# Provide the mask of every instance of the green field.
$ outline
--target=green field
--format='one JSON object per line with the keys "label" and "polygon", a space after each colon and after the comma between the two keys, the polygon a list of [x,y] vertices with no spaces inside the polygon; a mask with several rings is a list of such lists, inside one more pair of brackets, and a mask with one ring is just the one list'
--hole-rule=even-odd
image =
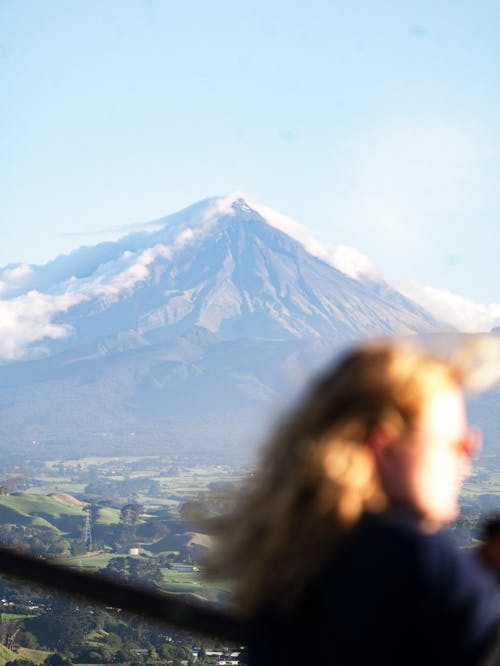
{"label": "green field", "polygon": [[20,647],[16,655],[17,659],[21,658],[32,661],[37,664],[41,664],[52,652],[43,650],[38,650]]}
{"label": "green field", "polygon": [[99,511],[98,517],[96,522],[99,524],[106,525],[117,524],[120,520],[120,510],[110,507],[101,507]]}
{"label": "green field", "polygon": [[66,558],[58,561],[61,565],[73,567],[88,571],[93,573],[107,566],[110,559],[117,557],[117,554],[103,553],[99,553],[95,555],[84,555]]}
{"label": "green field", "polygon": [[207,581],[200,572],[194,571],[182,572],[184,571],[163,570],[164,591],[173,594],[190,594],[195,596],[200,599],[208,601],[216,601],[219,595],[226,593],[230,590],[229,584],[224,584],[219,581]]}
{"label": "green field", "polygon": [[0,644],[0,665],[3,666],[6,662],[11,661],[12,661],[19,658],[17,654],[14,652],[6,648],[4,645]]}
{"label": "green field", "polygon": [[74,505],[46,495],[30,493],[13,493],[12,495],[0,495],[0,524],[7,524],[25,527],[29,526],[50,530],[58,534],[64,534],[75,533],[81,530],[81,525],[83,521],[83,513],[81,507]]}
{"label": "green field", "polygon": [[[200,598],[210,600],[214,600],[220,592],[228,591],[230,586],[225,586],[219,582],[207,581],[199,571],[177,571],[169,569],[162,569],[163,581],[163,589],[167,592],[174,594],[193,594]],[[100,553],[96,555],[65,558],[58,563],[80,569],[90,573],[94,573],[107,566],[108,562],[112,559],[118,556],[115,554]]]}
{"label": "green field", "polygon": [[5,509],[17,512],[19,514],[29,517],[36,515],[46,515],[55,518],[60,518],[67,515],[76,516],[82,516],[82,511],[81,507],[75,506],[46,495],[31,493],[11,493],[13,494],[0,496],[0,509],[5,506]]}

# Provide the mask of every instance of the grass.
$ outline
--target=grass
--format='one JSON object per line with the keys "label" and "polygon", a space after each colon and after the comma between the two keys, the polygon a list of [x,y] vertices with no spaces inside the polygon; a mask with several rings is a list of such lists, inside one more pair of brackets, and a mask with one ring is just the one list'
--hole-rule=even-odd
{"label": "grass", "polygon": [[83,510],[79,507],[42,494],[26,493],[15,493],[0,497],[0,524],[8,524],[26,527],[30,526],[50,530],[58,534],[69,534],[76,535],[81,533],[84,517]]}
{"label": "grass", "polygon": [[88,634],[86,638],[86,642],[95,646],[102,646],[103,642],[109,634],[108,632],[103,629],[101,630],[96,630],[92,631]]}
{"label": "grass", "polygon": [[219,581],[209,581],[203,578],[199,572],[183,572],[168,570],[162,570],[164,582],[162,587],[165,592],[172,594],[190,594],[204,601],[215,601],[222,592],[224,594],[230,591],[230,587]]}
{"label": "grass", "polygon": [[110,559],[118,556],[115,554],[100,553],[96,555],[84,556],[77,556],[58,560],[58,563],[67,566],[76,567],[93,572],[97,571],[102,568],[106,567]]}
{"label": "grass", "polygon": [[62,532],[55,526],[44,518],[43,518],[39,516],[34,516],[31,520],[31,524],[32,526],[48,528],[58,533]]}
{"label": "grass", "polygon": [[120,510],[109,507],[103,507],[99,509],[99,513],[97,521],[98,524],[108,525],[115,524],[119,523],[120,519]]}
{"label": "grass", "polygon": [[15,511],[23,516],[30,517],[35,514],[42,515],[46,515],[55,518],[60,518],[64,516],[82,516],[82,512],[81,508],[65,503],[53,498],[44,495],[28,493],[14,493],[10,495],[0,496],[0,507],[4,507],[8,510]]}
{"label": "grass", "polygon": [[4,646],[4,645],[0,644],[0,665],[3,666],[6,662],[11,661],[18,659],[18,655]]}
{"label": "grass", "polygon": [[20,647],[18,651],[16,658],[20,657],[24,659],[29,660],[37,664],[41,664],[52,652],[43,650],[38,650]]}

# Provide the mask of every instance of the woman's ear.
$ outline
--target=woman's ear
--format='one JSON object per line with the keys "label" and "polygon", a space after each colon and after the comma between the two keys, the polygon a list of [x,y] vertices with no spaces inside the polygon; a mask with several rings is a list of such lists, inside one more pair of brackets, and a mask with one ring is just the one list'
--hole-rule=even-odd
{"label": "woman's ear", "polygon": [[365,439],[365,445],[371,450],[378,467],[383,467],[386,462],[392,455],[394,451],[394,445],[400,438],[399,432],[391,423],[383,423],[372,428]]}

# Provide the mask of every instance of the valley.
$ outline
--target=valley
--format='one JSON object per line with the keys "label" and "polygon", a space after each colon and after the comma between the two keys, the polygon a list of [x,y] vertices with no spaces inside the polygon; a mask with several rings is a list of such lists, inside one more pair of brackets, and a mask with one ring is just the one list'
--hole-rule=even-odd
{"label": "valley", "polygon": [[[204,463],[185,454],[160,457],[131,456],[122,458],[90,457],[60,461],[28,461],[24,467],[16,464],[2,468],[0,476],[0,540],[2,544],[39,555],[80,571],[99,574],[209,603],[225,604],[230,587],[204,579],[201,569],[209,538],[200,528],[201,515],[209,516],[230,506],[230,496],[248,470],[223,464]],[[38,664],[52,654],[71,653],[71,663],[142,662],[173,657],[172,663],[190,663],[200,649],[219,653],[205,664],[235,650],[212,639],[202,638],[174,630],[167,631],[126,619],[117,610],[89,607],[84,611],[72,602],[59,599],[42,590],[23,586],[3,578],[0,584],[2,641],[4,649],[0,654],[0,664],[21,658]],[[62,629],[54,632],[54,623]]]}

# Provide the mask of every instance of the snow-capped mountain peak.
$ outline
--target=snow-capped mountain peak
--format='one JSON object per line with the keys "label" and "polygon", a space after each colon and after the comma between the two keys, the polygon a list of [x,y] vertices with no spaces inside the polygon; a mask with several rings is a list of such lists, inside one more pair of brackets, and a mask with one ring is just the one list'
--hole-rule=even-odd
{"label": "snow-capped mountain peak", "polygon": [[199,326],[224,337],[257,337],[284,338],[323,337],[341,340],[369,333],[408,332],[432,328],[436,322],[424,310],[402,296],[379,277],[368,260],[349,248],[327,246],[315,240],[305,227],[268,208],[257,205],[238,194],[206,199],[176,213],[147,224],[115,241],[81,248],[41,266],[10,267],[1,273],[0,330],[0,356],[10,360],[41,355],[125,331],[134,331],[150,342],[172,337],[193,326]]}

